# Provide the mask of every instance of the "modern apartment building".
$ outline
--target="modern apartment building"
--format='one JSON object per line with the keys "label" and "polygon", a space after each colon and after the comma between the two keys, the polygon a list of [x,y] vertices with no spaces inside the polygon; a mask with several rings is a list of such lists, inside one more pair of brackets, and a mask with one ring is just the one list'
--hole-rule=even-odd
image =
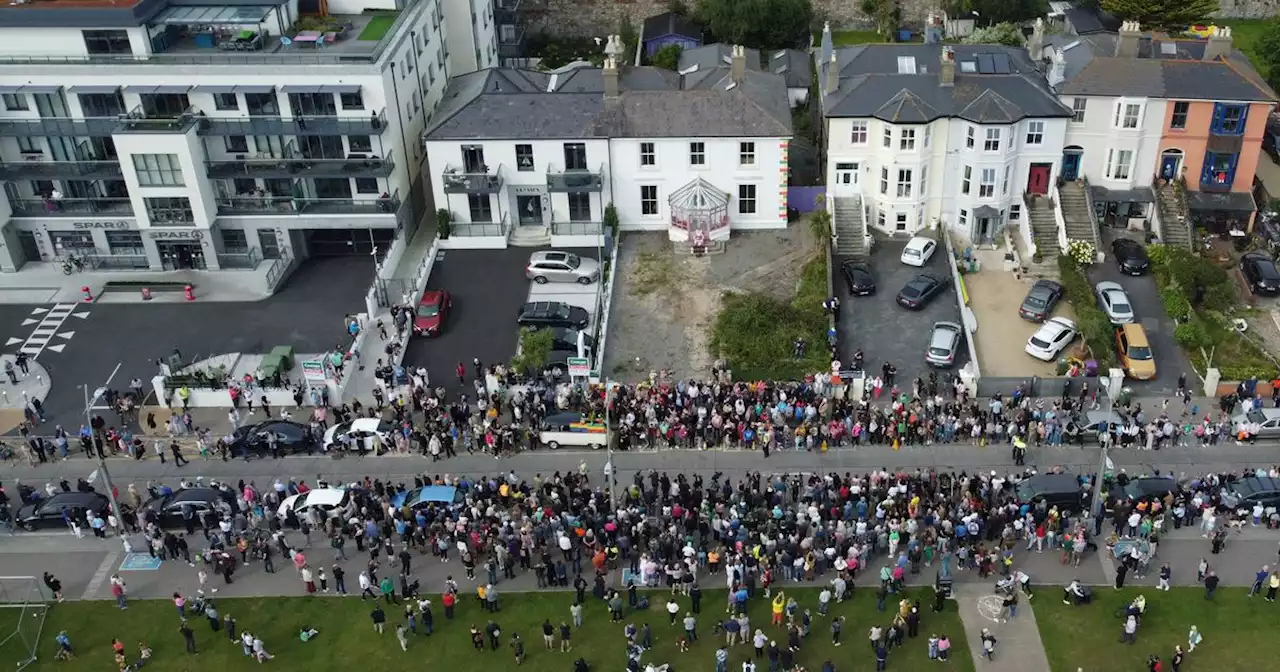
{"label": "modern apartment building", "polygon": [[[426,157],[418,141],[452,74],[498,58],[493,0],[454,3],[441,0],[36,0],[0,5],[0,179],[6,196],[0,200],[0,271],[19,272],[28,264],[75,254],[95,269],[256,269],[281,275],[291,263],[314,255],[364,253],[391,240],[400,230],[410,234],[429,205],[430,193],[422,186]],[[455,12],[463,9],[470,23],[452,31]]]}

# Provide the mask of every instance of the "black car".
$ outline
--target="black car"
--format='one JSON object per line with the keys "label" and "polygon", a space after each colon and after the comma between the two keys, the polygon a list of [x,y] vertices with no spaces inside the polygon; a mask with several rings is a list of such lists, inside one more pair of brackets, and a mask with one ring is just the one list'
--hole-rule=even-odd
{"label": "black car", "polygon": [[282,420],[277,420],[239,427],[233,433],[230,448],[233,456],[242,456],[246,454],[259,457],[263,457],[271,454],[272,437],[274,436],[280,452],[284,454],[311,452],[316,442],[309,426]]}
{"label": "black car", "polygon": [[[552,347],[553,351],[571,351],[576,352],[578,345],[578,334],[583,332],[574,329],[566,328],[552,328],[553,336],[553,340]],[[587,350],[594,350],[595,344],[594,340],[591,336],[583,334],[583,344]]]}
{"label": "black car", "polygon": [[1241,257],[1240,264],[1241,271],[1248,282],[1252,293],[1261,295],[1274,296],[1280,293],[1280,271],[1270,256],[1263,252],[1256,251],[1245,254]]}
{"label": "black car", "polygon": [[1044,502],[1047,507],[1055,506],[1064,511],[1081,511],[1089,500],[1077,477],[1072,474],[1043,474],[1030,477],[1018,483],[1015,489],[1018,503],[1033,505]]}
{"label": "black car", "polygon": [[87,511],[94,511],[104,515],[110,508],[110,501],[105,495],[95,492],[76,492],[59,493],[35,503],[25,505],[18,509],[15,519],[16,524],[28,530],[44,527],[65,525],[62,514],[65,507],[73,520],[84,521]]}
{"label": "black car", "polygon": [[1265,507],[1280,506],[1280,480],[1267,477],[1247,477],[1238,480],[1224,488],[1223,499],[1228,506],[1242,508],[1251,508],[1257,503],[1261,503]]}
{"label": "black car", "polygon": [[928,273],[921,273],[907,283],[897,295],[896,300],[899,305],[912,310],[922,309],[930,301],[945,290],[948,285],[948,280],[936,275]]}
{"label": "black car", "polygon": [[1020,317],[1035,322],[1044,322],[1052,313],[1054,308],[1063,295],[1064,289],[1062,285],[1057,282],[1046,279],[1040,279],[1033,284],[1020,306],[1019,313]]}
{"label": "black car", "polygon": [[1124,274],[1139,276],[1148,272],[1150,268],[1149,258],[1143,245],[1136,241],[1125,238],[1118,238],[1112,244],[1112,251],[1119,269]]}
{"label": "black car", "polygon": [[183,524],[183,510],[189,507],[194,517],[198,522],[201,511],[222,509],[228,511],[236,511],[236,502],[234,496],[219,489],[206,487],[197,487],[177,490],[143,504],[139,513],[141,519],[148,521],[153,513],[158,517],[158,524],[163,527],[175,527]]}
{"label": "black car", "polygon": [[530,302],[523,305],[519,313],[517,321],[520,326],[527,327],[559,327],[583,330],[588,326],[590,318],[589,314],[585,309],[561,302],[549,301]]}
{"label": "black car", "polygon": [[846,261],[841,264],[841,270],[849,290],[849,294],[853,296],[867,296],[876,293],[876,282],[868,264],[851,261]]}
{"label": "black car", "polygon": [[1129,499],[1136,500],[1146,497],[1163,498],[1166,494],[1178,491],[1178,484],[1175,479],[1167,477],[1141,477],[1128,479],[1124,486],[1118,489]]}

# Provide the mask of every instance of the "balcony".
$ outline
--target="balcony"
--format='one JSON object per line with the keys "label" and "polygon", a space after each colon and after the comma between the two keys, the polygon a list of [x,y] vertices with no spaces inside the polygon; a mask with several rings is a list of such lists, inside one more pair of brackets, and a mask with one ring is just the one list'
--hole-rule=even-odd
{"label": "balcony", "polygon": [[248,158],[205,162],[209,177],[214,179],[259,178],[327,178],[369,177],[386,178],[392,173],[394,166],[391,153],[385,158],[353,153],[345,159],[315,159],[298,156],[296,151],[285,151],[286,158]]}
{"label": "balcony", "polygon": [[14,217],[73,217],[96,216],[133,216],[133,208],[129,198],[63,198],[59,199],[35,198],[10,198],[12,213]]}
{"label": "balcony", "polygon": [[281,197],[268,196],[262,197],[223,197],[217,199],[218,214],[223,215],[338,215],[347,214],[356,215],[383,214],[390,215],[398,213],[401,203],[397,193],[389,198],[368,199]]}
{"label": "balcony", "polygon": [[603,166],[597,171],[591,171],[586,169],[560,170],[554,165],[549,165],[547,175],[547,189],[552,192],[570,192],[574,193],[591,192],[601,192],[603,187]]}
{"label": "balcony", "polygon": [[149,134],[184,133],[194,126],[198,118],[198,110],[190,108],[182,113],[172,116],[149,115],[140,107],[136,107],[127,115],[120,117],[115,133],[119,134],[130,133]]}
{"label": "balcony", "polygon": [[452,224],[451,235],[461,237],[506,237],[509,232],[509,225],[507,220],[508,214],[504,212],[498,222],[469,222]]}
{"label": "balcony", "polygon": [[482,171],[469,171],[461,167],[451,165],[447,165],[442,175],[444,190],[447,193],[474,194],[490,194],[497,193],[501,190],[503,183],[501,172],[501,166],[491,172],[484,166]]}
{"label": "balcony", "polygon": [[294,117],[272,116],[210,116],[200,114],[198,134],[215,136],[238,135],[244,136],[259,135],[380,135],[387,127],[385,114],[384,110],[364,116],[300,116]]}
{"label": "balcony", "polygon": [[566,222],[558,221],[553,221],[551,225],[551,231],[552,235],[563,236],[571,235],[590,236],[597,236],[601,235],[603,228],[603,223],[599,221],[570,221]]}
{"label": "balcony", "polygon": [[257,247],[246,249],[240,249],[217,253],[219,267],[224,270],[254,270],[261,264],[262,258]]}
{"label": "balcony", "polygon": [[525,38],[525,28],[517,24],[504,23],[498,26],[499,40],[499,55],[504,58],[518,58],[524,56]]}
{"label": "balcony", "polygon": [[119,179],[123,176],[119,160],[61,161],[45,161],[43,154],[24,154],[25,161],[15,162],[0,162],[0,179],[8,180],[55,179],[79,179],[84,180]]}
{"label": "balcony", "polygon": [[58,117],[56,118],[21,119],[10,119],[0,118],[0,137],[107,137],[114,135],[121,122],[120,117],[106,117],[74,118]]}

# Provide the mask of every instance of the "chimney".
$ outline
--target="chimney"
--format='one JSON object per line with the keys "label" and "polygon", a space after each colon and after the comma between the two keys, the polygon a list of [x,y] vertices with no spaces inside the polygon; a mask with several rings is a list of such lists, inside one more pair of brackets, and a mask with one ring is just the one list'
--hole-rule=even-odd
{"label": "chimney", "polygon": [[832,53],[830,60],[827,64],[826,69],[826,80],[825,93],[835,93],[839,88],[839,66],[837,54]]}
{"label": "chimney", "polygon": [[1034,23],[1032,33],[1027,39],[1026,44],[1029,57],[1035,62],[1039,62],[1043,58],[1044,38],[1044,22],[1042,18],[1037,18]]}
{"label": "chimney", "polygon": [[615,99],[619,97],[619,74],[617,66],[617,61],[612,57],[606,57],[603,67],[604,95],[606,99]]}
{"label": "chimney", "polygon": [[1060,49],[1054,48],[1051,52],[1049,57],[1050,65],[1047,77],[1047,81],[1050,86],[1056,88],[1065,80],[1065,55]]}
{"label": "chimney", "polygon": [[745,77],[746,61],[746,56],[745,47],[741,45],[734,45],[731,50],[731,81],[736,84],[742,84]]}
{"label": "chimney", "polygon": [[1213,32],[1209,37],[1206,44],[1203,55],[1203,61],[1209,61],[1217,60],[1220,57],[1225,58],[1229,56],[1233,48],[1232,39],[1232,28],[1223,26],[1225,27],[1214,27]]}
{"label": "chimney", "polygon": [[956,69],[956,65],[954,53],[950,46],[943,46],[941,50],[941,59],[939,73],[939,84],[942,86],[953,86],[955,82]]}
{"label": "chimney", "polygon": [[1140,23],[1136,21],[1123,21],[1117,36],[1115,52],[1115,56],[1119,58],[1136,58],[1138,55],[1141,32]]}

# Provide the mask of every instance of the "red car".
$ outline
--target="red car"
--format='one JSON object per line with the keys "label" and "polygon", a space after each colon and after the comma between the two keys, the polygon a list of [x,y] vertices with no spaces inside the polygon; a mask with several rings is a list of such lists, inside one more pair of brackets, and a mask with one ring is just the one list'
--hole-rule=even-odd
{"label": "red car", "polygon": [[426,290],[421,298],[414,319],[413,327],[415,335],[430,336],[437,336],[442,333],[452,302],[449,293],[445,290]]}

